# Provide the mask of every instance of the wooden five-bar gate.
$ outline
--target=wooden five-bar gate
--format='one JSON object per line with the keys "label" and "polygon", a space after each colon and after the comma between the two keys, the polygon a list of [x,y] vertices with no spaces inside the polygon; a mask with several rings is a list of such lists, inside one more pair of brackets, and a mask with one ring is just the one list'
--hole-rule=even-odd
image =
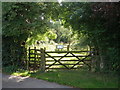
{"label": "wooden five-bar gate", "polygon": [[90,71],[91,67],[91,64],[93,53],[92,51],[46,51],[46,50],[42,48],[40,49],[36,49],[36,47],[33,49],[29,48],[28,53],[27,68],[29,70],[41,70],[43,72],[47,70],[51,70],[52,68],[52,70],[61,69],[78,69],[84,66],[87,66]]}

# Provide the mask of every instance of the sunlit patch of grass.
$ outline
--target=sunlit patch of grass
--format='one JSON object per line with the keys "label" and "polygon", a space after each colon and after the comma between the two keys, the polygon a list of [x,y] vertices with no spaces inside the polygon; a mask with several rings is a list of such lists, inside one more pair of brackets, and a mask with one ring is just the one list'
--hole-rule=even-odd
{"label": "sunlit patch of grass", "polygon": [[15,71],[17,72],[13,72],[12,75],[18,76],[22,76],[22,77],[26,76],[30,76],[30,72],[28,71]]}

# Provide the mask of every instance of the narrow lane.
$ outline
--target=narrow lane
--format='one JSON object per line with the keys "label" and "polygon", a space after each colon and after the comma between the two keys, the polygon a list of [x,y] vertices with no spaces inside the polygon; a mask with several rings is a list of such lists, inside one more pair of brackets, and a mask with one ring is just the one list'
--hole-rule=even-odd
{"label": "narrow lane", "polygon": [[23,77],[10,75],[2,74],[2,88],[72,88],[72,87],[61,85],[60,85],[56,83],[49,82],[44,80],[37,79],[29,77]]}

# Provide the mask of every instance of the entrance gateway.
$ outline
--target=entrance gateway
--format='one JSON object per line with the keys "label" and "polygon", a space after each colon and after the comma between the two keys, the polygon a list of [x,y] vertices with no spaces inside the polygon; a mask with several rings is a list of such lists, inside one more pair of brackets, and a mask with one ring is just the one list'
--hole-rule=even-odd
{"label": "entrance gateway", "polygon": [[40,49],[36,49],[36,47],[33,49],[32,50],[29,46],[28,55],[28,59],[26,65],[27,63],[27,68],[30,70],[40,70],[44,72],[44,71],[52,69],[69,69],[67,70],[74,69],[79,69],[84,66],[87,66],[90,71],[91,67],[91,64],[93,55],[93,51],[46,51],[46,50],[42,48]]}

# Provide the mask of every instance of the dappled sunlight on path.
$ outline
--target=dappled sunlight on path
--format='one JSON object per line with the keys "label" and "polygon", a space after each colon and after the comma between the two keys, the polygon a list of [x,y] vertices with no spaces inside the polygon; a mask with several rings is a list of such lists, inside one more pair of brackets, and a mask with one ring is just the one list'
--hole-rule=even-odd
{"label": "dappled sunlight on path", "polygon": [[5,88],[70,88],[72,87],[56,84],[58,83],[54,83],[43,80],[32,78],[28,76],[26,77],[17,76],[11,75],[2,74],[2,87]]}
{"label": "dappled sunlight on path", "polygon": [[20,82],[23,81],[28,78],[29,78],[29,76],[25,77],[15,76],[12,75],[7,79],[12,80],[16,82]]}

